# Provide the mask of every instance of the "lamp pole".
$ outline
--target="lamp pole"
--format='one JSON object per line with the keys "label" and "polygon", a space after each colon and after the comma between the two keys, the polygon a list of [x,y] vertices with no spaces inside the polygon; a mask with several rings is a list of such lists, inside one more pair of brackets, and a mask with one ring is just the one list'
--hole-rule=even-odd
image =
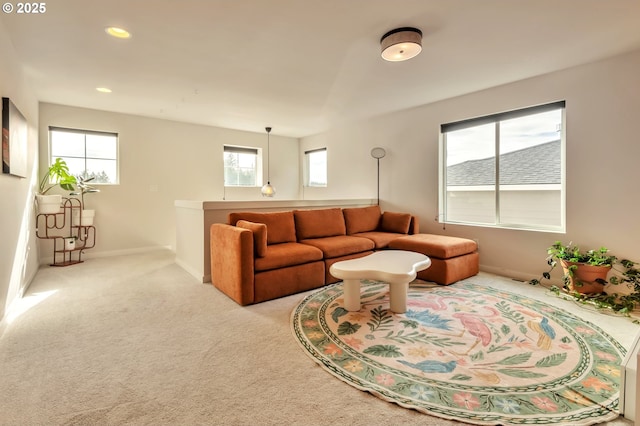
{"label": "lamp pole", "polygon": [[377,204],[379,207],[380,199],[380,159],[384,157],[386,153],[385,149],[380,147],[376,147],[371,150],[371,156],[377,160]]}

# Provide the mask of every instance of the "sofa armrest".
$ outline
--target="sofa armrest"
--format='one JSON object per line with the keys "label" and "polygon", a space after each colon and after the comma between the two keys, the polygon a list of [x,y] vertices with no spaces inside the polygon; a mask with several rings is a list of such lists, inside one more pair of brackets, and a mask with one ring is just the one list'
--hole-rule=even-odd
{"label": "sofa armrest", "polygon": [[213,223],[210,228],[211,276],[212,284],[240,305],[247,305],[254,302],[254,249],[253,234],[250,230],[220,223]]}

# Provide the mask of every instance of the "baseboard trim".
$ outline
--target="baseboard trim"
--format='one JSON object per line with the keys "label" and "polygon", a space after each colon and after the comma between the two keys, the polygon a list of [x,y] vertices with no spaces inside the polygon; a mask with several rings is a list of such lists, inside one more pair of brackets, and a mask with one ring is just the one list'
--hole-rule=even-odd
{"label": "baseboard trim", "polygon": [[186,263],[176,257],[175,262],[175,263],[199,281],[199,282],[204,283],[210,282],[210,275],[208,276],[203,276],[201,272],[193,268]]}
{"label": "baseboard trim", "polygon": [[518,281],[527,282],[535,278],[539,278],[539,276],[533,276],[529,274],[523,273],[519,271],[507,269],[506,268],[494,267],[480,264],[480,269],[481,271],[504,277],[511,278]]}
{"label": "baseboard trim", "polygon": [[[170,246],[148,246],[139,248],[116,250],[95,252],[88,250],[83,253],[83,259],[110,257],[125,255],[137,254],[156,251],[163,250],[168,250],[174,252],[173,248]],[[53,257],[44,257],[40,259],[40,264],[41,266],[53,264]]]}

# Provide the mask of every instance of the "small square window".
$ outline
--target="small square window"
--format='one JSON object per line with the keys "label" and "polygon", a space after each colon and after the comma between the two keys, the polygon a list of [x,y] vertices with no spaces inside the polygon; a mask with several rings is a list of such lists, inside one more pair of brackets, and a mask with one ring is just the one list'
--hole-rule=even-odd
{"label": "small square window", "polygon": [[58,158],[64,159],[69,168],[70,174],[83,179],[93,178],[91,184],[118,184],[118,134],[112,133],[50,127],[50,165]]}
{"label": "small square window", "polygon": [[320,149],[311,150],[305,152],[305,180],[306,186],[313,187],[327,187],[327,148],[322,148]]}
{"label": "small square window", "polygon": [[258,149],[254,148],[234,146],[224,146],[224,186],[251,187],[259,186],[261,180],[258,176]]}

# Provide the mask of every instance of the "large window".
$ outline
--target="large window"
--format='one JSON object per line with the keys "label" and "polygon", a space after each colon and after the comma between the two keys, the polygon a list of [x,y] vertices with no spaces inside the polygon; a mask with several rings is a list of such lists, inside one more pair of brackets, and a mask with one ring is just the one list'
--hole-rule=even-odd
{"label": "large window", "polygon": [[306,186],[315,187],[327,187],[327,148],[321,148],[319,149],[305,151],[305,182]]}
{"label": "large window", "polygon": [[444,222],[550,231],[564,231],[565,218],[564,187],[564,118],[565,102],[549,104],[441,125],[442,141],[441,184],[440,196],[441,218]]}
{"label": "large window", "polygon": [[50,127],[50,165],[58,158],[62,158],[67,163],[70,173],[78,178],[93,178],[91,184],[118,184],[118,134],[112,133]]}
{"label": "large window", "polygon": [[259,186],[261,182],[258,171],[258,149],[254,148],[234,146],[224,146],[224,186],[238,186],[242,187]]}

